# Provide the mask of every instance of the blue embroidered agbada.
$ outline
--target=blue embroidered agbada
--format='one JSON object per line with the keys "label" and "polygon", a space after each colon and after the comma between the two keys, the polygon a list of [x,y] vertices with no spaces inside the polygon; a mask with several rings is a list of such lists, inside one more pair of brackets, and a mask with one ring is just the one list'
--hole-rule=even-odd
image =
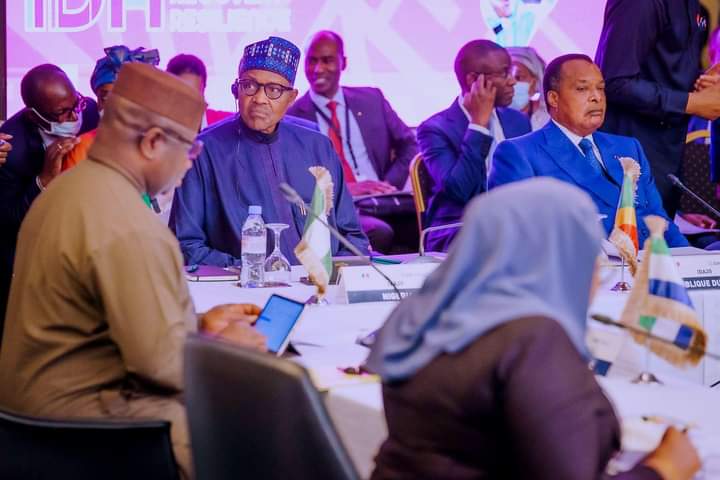
{"label": "blue embroidered agbada", "polygon": [[[323,166],[330,172],[334,185],[334,206],[327,219],[362,252],[368,252],[368,240],[360,228],[350,193],[346,187],[340,162],[329,140],[320,133],[283,120],[271,135],[252,130],[245,125],[238,114],[205,130],[199,137],[205,144],[204,150],[187,173],[181,187],[176,190],[169,225],[178,238],[186,263],[225,266],[239,264],[241,255],[241,230],[250,205],[262,205],[262,217],[266,223],[277,222],[291,225],[281,235],[281,250],[293,265],[298,263],[293,251],[301,237],[306,218],[297,206],[291,205],[284,199],[278,187],[281,182],[286,182],[296,189],[307,204],[311,202],[315,179],[307,169],[312,166]],[[333,255],[351,255],[333,237],[331,241]],[[268,254],[272,249],[273,241],[272,233],[268,233]]]}

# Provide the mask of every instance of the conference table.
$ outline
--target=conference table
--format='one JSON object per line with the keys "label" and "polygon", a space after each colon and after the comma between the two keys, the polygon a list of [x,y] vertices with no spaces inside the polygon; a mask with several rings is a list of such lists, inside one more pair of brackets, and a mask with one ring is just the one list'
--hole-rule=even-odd
{"label": "conference table", "polygon": [[[660,422],[669,422],[680,427],[691,426],[690,435],[704,462],[703,471],[695,478],[702,479],[720,478],[720,391],[707,387],[709,375],[720,379],[720,365],[709,365],[712,361],[706,360],[698,367],[685,372],[673,367],[635,343],[625,331],[590,321],[588,341],[594,354],[596,348],[611,364],[606,377],[597,377],[601,386],[612,402],[621,421],[623,453],[612,462],[611,468],[626,469],[658,444],[665,428]],[[383,410],[380,382],[374,375],[349,375],[341,372],[339,368],[360,366],[369,350],[358,344],[357,339],[381,326],[395,306],[395,302],[347,304],[342,290],[336,286],[330,286],[326,297],[329,305],[307,305],[290,341],[299,354],[287,357],[306,367],[319,390],[325,393],[325,401],[336,428],[361,476],[367,479],[372,471],[376,452],[387,434]],[[293,267],[291,287],[242,289],[235,282],[188,282],[197,312],[203,312],[216,305],[227,303],[253,303],[262,306],[273,293],[304,302],[315,293],[315,287],[298,282],[304,274],[302,267]],[[629,294],[610,291],[619,277],[620,268],[610,265],[603,269],[603,284],[590,310],[617,319]],[[630,380],[644,369],[649,369],[663,381],[662,385],[633,384]]]}

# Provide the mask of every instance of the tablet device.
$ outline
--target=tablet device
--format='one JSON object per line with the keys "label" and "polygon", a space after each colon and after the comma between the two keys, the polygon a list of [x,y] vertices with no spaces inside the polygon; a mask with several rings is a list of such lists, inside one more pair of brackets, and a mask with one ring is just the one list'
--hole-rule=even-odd
{"label": "tablet device", "polygon": [[269,299],[262,310],[255,324],[255,328],[267,337],[267,342],[268,350],[279,356],[284,352],[288,345],[291,333],[296,326],[304,308],[304,304],[279,295],[273,294]]}

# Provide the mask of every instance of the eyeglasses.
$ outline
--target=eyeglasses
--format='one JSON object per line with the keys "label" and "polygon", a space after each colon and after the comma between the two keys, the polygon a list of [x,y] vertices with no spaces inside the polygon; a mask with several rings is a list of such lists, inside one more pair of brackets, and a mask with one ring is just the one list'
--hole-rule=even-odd
{"label": "eyeglasses", "polygon": [[[195,139],[192,141],[184,138],[179,134],[175,132],[156,126],[155,128],[160,129],[167,137],[172,139],[180,143],[184,144],[189,145],[188,152],[188,157],[192,160],[196,159],[200,154],[203,150],[204,144],[201,140]],[[141,133],[143,136],[146,135],[149,129]]]}
{"label": "eyeglasses", "polygon": [[72,108],[67,108],[51,113],[57,119],[70,114],[70,113],[74,113],[79,114],[80,112],[85,110],[87,106],[87,102],[86,98],[80,95],[77,95],[76,101]]}
{"label": "eyeglasses", "polygon": [[267,83],[263,84],[251,79],[239,79],[237,82],[239,90],[246,96],[254,96],[262,86],[265,94],[270,100],[277,100],[287,91],[292,91],[293,88],[284,86],[276,83]]}

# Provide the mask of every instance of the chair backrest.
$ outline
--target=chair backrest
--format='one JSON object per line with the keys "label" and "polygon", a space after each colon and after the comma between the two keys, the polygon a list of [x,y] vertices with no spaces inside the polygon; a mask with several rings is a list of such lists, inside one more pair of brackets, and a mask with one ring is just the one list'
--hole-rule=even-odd
{"label": "chair backrest", "polygon": [[357,480],[358,475],[328,415],[320,395],[313,385],[307,373],[301,366],[268,354],[260,354],[221,341],[190,334],[185,347],[185,397],[190,429],[196,477],[200,480],[216,480],[246,478],[279,479],[310,479]]}
{"label": "chair backrest", "polygon": [[425,212],[427,208],[427,203],[431,195],[434,183],[421,154],[419,152],[412,160],[410,164],[409,171],[414,198],[418,225],[419,230],[422,231],[425,226],[423,220]]}
{"label": "chair backrest", "polygon": [[70,478],[77,480],[92,479],[109,479],[146,478],[176,480],[178,475],[170,439],[170,422],[157,420],[61,420],[24,416],[0,410],[0,479],[45,479],[52,480]]}
{"label": "chair backrest", "polygon": [[[710,164],[709,145],[695,142],[696,140],[708,137],[711,133],[707,130],[699,130],[688,134],[683,155],[682,170],[683,182],[703,199],[717,209],[720,209],[720,202],[716,197],[716,186],[711,181]],[[696,212],[707,213],[704,207],[688,194],[683,193],[680,202],[680,207],[683,212],[692,213]]]}

